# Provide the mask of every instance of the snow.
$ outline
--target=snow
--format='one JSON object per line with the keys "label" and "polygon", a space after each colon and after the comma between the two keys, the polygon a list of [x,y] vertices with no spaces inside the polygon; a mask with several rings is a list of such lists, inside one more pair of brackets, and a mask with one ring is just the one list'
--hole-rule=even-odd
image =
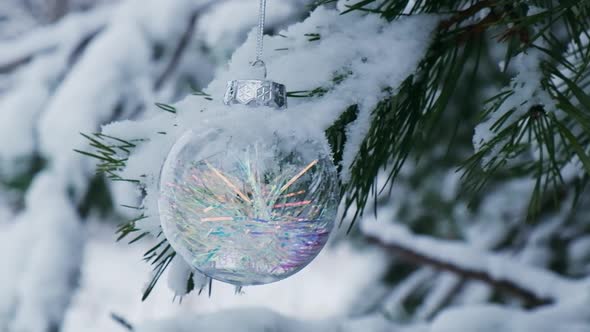
{"label": "snow", "polygon": [[[494,190],[490,190],[484,199],[480,207],[476,216],[470,215],[464,216],[470,227],[465,228],[464,235],[468,240],[470,244],[482,249],[490,249],[495,247],[510,232],[512,227],[516,227],[522,220],[522,215],[527,212],[528,204],[528,200],[522,197],[530,197],[535,184],[533,180],[527,179],[515,179],[504,183],[504,185]],[[470,221],[475,219],[475,223]]]}
{"label": "snow", "polygon": [[[121,175],[126,178],[137,179],[143,177],[148,192],[143,205],[149,218],[141,222],[140,228],[156,233],[160,231],[156,201],[157,185],[160,169],[173,143],[188,129],[203,131],[212,128],[223,128],[245,142],[261,136],[262,132],[249,130],[263,122],[270,133],[281,128],[289,128],[283,133],[295,139],[293,145],[300,139],[312,139],[325,143],[324,132],[350,104],[360,104],[359,119],[351,128],[345,155],[344,169],[348,168],[369,126],[371,110],[377,102],[383,87],[397,87],[416,67],[420,57],[425,51],[438,19],[434,16],[422,16],[409,18],[390,24],[374,16],[354,15],[340,16],[338,11],[319,7],[303,22],[292,25],[278,36],[265,39],[265,59],[270,79],[286,84],[289,90],[310,90],[320,86],[330,86],[335,73],[352,70],[351,78],[332,88],[324,97],[307,100],[303,98],[290,100],[289,111],[279,112],[268,109],[242,111],[240,106],[229,108],[220,103],[228,80],[247,77],[251,74],[249,63],[253,58],[255,45],[253,32],[245,43],[234,53],[228,67],[221,70],[205,91],[214,98],[210,101],[200,97],[190,96],[174,105],[178,111],[178,115],[160,114],[142,121],[115,123],[102,128],[104,133],[125,139],[144,138],[150,140],[134,151]],[[318,33],[323,37],[311,43],[305,35],[311,32]],[[214,151],[216,142],[208,141],[207,148]],[[365,39],[366,34],[374,35],[375,39]],[[273,51],[287,47],[289,51]],[[357,47],[351,48],[347,46],[353,44]],[[156,134],[163,131],[166,135]]]}
{"label": "snow", "polygon": [[[16,237],[7,243],[8,249],[17,250],[21,254],[10,256],[7,265],[11,267],[3,277],[5,281],[0,298],[0,326],[20,331],[44,331],[60,324],[76,286],[84,248],[84,228],[76,207],[82,200],[88,189],[89,180],[94,176],[94,162],[71,151],[76,148],[86,150],[87,144],[78,133],[95,131],[103,123],[113,119],[117,104],[126,98],[133,101],[129,95],[147,79],[151,79],[151,52],[154,41],[170,40],[187,22],[176,19],[187,15],[187,9],[197,5],[190,1],[161,6],[155,1],[129,1],[116,8],[116,14],[111,16],[107,9],[82,14],[46,30],[55,34],[32,37],[58,41],[63,44],[53,53],[41,56],[25,69],[20,78],[24,80],[22,86],[18,86],[3,99],[1,106],[12,122],[2,122],[1,156],[7,159],[7,173],[11,174],[10,168],[21,166],[13,161],[33,155],[38,150],[48,161],[48,166],[36,176],[27,192],[25,209],[16,217],[19,222],[11,232]],[[107,25],[86,49],[82,57],[74,64],[68,63],[71,53],[83,38],[105,24]],[[167,20],[147,31],[141,26],[149,23],[149,16],[159,16],[158,8],[171,8]]]}
{"label": "snow", "polygon": [[303,322],[295,319],[289,319],[267,309],[260,309],[253,308],[242,310],[231,310],[203,316],[183,316],[167,321],[149,322],[139,327],[138,331],[143,332],[151,332],[170,331],[187,332],[202,329],[206,329],[213,332],[235,331],[237,325],[241,330],[246,332],[263,331],[278,331],[291,332],[304,330],[309,331],[325,331],[330,328],[328,322],[314,323]]}
{"label": "snow", "polygon": [[68,59],[82,40],[93,33],[104,25],[112,8],[106,7],[89,14],[78,14],[49,29],[45,29],[29,34],[25,38],[0,44],[0,64],[7,60],[1,59],[14,57],[13,53],[21,52],[20,49],[25,49],[27,53],[36,53],[38,49],[30,49],[31,45],[37,47],[46,43],[52,43],[57,49],[51,52],[42,53],[34,57],[31,64],[23,69],[15,83],[15,87],[0,99],[0,110],[4,119],[0,123],[0,174],[9,177],[23,170],[20,161],[28,159],[37,149],[38,138],[35,132],[37,128],[39,116],[43,113],[56,84],[67,71],[67,67],[71,65]]}
{"label": "snow", "polygon": [[402,281],[385,299],[382,304],[383,310],[394,318],[398,318],[399,315],[401,319],[406,314],[403,310],[402,306],[402,302],[407,299],[408,296],[418,288],[422,286],[422,284],[435,277],[435,271],[429,268],[420,268]]}
{"label": "snow", "polygon": [[15,5],[16,0],[11,1],[7,0],[0,3],[0,12],[4,15],[5,19],[0,22],[0,39],[7,39],[14,38],[19,35],[28,31],[35,27],[37,23],[31,15],[21,6]]}
{"label": "snow", "polygon": [[457,291],[457,287],[461,284],[462,280],[456,275],[448,273],[443,273],[437,280],[432,290],[426,297],[423,304],[416,313],[415,316],[418,320],[427,320],[445,305],[445,301],[447,301],[448,297],[454,295],[453,293]]}
{"label": "snow", "polygon": [[[408,55],[424,53],[437,20],[435,16],[424,16],[402,20],[394,25],[375,17],[359,15],[340,16],[337,11],[319,7],[304,22],[293,25],[276,36],[265,40],[266,52],[264,58],[270,74],[269,78],[287,85],[289,90],[306,90],[330,84],[336,72],[352,70],[352,77],[334,88],[330,93],[318,100],[291,100],[288,112],[279,112],[269,109],[261,109],[254,112],[235,106],[230,109],[222,105],[221,100],[228,80],[247,77],[251,74],[249,62],[254,54],[254,33],[250,34],[246,43],[234,53],[228,67],[220,71],[204,92],[214,97],[212,101],[199,97],[190,96],[174,105],[178,112],[176,116],[163,112],[141,121],[124,121],[103,127],[103,133],[128,140],[139,139],[148,140],[133,151],[121,176],[130,179],[141,179],[147,193],[142,204],[146,217],[137,225],[140,229],[156,235],[160,233],[157,202],[159,172],[172,145],[188,129],[205,132],[214,128],[223,128],[244,142],[262,138],[265,132],[270,135],[281,128],[290,128],[285,133],[295,145],[301,139],[313,139],[326,145],[323,133],[350,104],[360,104],[359,120],[350,130],[350,146],[345,153],[349,158],[347,168],[367,131],[370,121],[370,113],[384,87],[399,85],[416,67],[420,58]],[[186,286],[181,273],[171,284],[176,291]],[[319,33],[323,38],[316,42],[309,42],[305,34],[311,31]],[[205,148],[212,152],[219,147],[217,142],[208,141]],[[261,123],[265,123],[266,131],[251,131]],[[377,40],[366,40],[366,34],[373,34]],[[400,59],[394,62],[379,60],[393,58]],[[274,51],[288,46],[289,51]],[[351,44],[358,45],[354,49],[345,46]]]}
{"label": "snow", "polygon": [[434,259],[438,261],[458,266],[465,270],[484,273],[499,281],[507,281],[522,288],[533,292],[538,298],[559,300],[569,298],[579,292],[581,288],[587,287],[587,283],[568,279],[557,275],[551,272],[531,266],[521,264],[507,256],[499,254],[492,254],[458,241],[441,240],[426,236],[415,235],[410,232],[402,225],[387,223],[388,215],[380,213],[381,221],[371,218],[365,218],[361,224],[361,228],[364,233],[377,239],[385,244],[390,244],[406,248],[412,251]]}
{"label": "snow", "polygon": [[115,211],[121,216],[128,220],[130,220],[137,217],[138,210],[135,208],[140,205],[141,199],[141,190],[133,183],[122,181],[113,181],[109,186],[111,197],[115,203],[114,206]]}
{"label": "snow", "polygon": [[[110,24],[87,49],[87,56],[83,57],[60,86],[40,121],[40,134],[47,138],[41,141],[41,149],[44,155],[51,156],[56,167],[74,178],[79,178],[80,183],[84,183],[87,176],[81,172],[91,173],[92,164],[71,159],[88,159],[71,153],[73,149],[85,149],[87,143],[79,132],[94,132],[100,124],[110,120],[117,103],[127,94],[134,92],[134,81],[150,74],[143,69],[150,67],[150,47],[136,21],[130,20],[130,15],[122,15],[135,9],[130,2],[127,7],[123,6],[120,10],[119,16],[114,16]],[[92,105],[92,112],[82,112],[88,105]],[[87,163],[87,169],[79,166]],[[150,8],[147,4],[140,8]],[[119,89],[109,88],[117,85]],[[94,78],[89,82],[88,77]]]}
{"label": "snow", "polygon": [[204,316],[194,315],[184,315],[171,320],[153,321],[147,322],[139,327],[138,332],[160,332],[164,331],[187,332],[202,329],[214,332],[236,331],[236,326],[240,326],[240,331],[249,332],[265,331],[270,332],[293,332],[297,331],[322,332],[350,332],[361,331],[384,332],[429,332],[425,326],[402,327],[395,324],[380,316],[372,316],[355,319],[333,319],[310,321],[303,321],[281,315],[267,309],[252,308],[237,310],[228,310]]}
{"label": "snow", "polygon": [[[554,310],[526,312],[515,308],[509,308],[493,305],[484,305],[468,308],[459,308],[446,310],[433,321],[430,332],[454,332],[459,331],[482,332],[552,332],[556,331],[563,332],[583,332],[588,331],[589,326],[588,321],[578,318],[573,319],[568,317],[563,312],[559,315],[555,315]],[[571,307],[567,306],[567,308],[571,310]]]}
{"label": "snow", "polygon": [[18,60],[40,53],[54,50],[73,36],[78,37],[80,32],[79,29],[88,24],[97,27],[102,26],[112,9],[110,6],[105,6],[89,15],[82,13],[72,15],[55,25],[36,29],[21,38],[5,40],[0,42],[0,64],[12,63]]}
{"label": "snow", "polygon": [[[142,286],[140,280],[145,280],[151,267],[141,262],[140,257],[149,245],[140,246],[129,246],[125,243],[112,244],[113,238],[112,227],[94,222],[89,225],[89,241],[86,248],[81,270],[80,290],[73,299],[72,307],[66,316],[64,332],[92,332],[115,330],[116,324],[110,317],[110,313],[115,313],[127,319],[133,324],[145,321],[168,320],[178,315],[196,315],[203,316],[223,310],[242,310],[253,307],[262,307],[284,316],[319,320],[345,316],[357,299],[357,290],[378,283],[386,268],[383,254],[374,249],[359,250],[347,242],[335,243],[325,249],[316,260],[298,274],[282,282],[261,286],[244,288],[243,295],[235,295],[233,286],[214,282],[211,299],[207,295],[207,290],[200,296],[193,292],[182,299],[182,305],[172,301],[174,294],[164,283],[158,285],[148,299],[143,303],[139,301]],[[143,325],[155,329],[149,321]],[[117,271],[117,273],[105,273],[105,271]]]}
{"label": "snow", "polygon": [[[0,178],[10,177],[26,171],[30,158],[39,152],[49,163],[37,174],[24,196],[25,206],[4,208],[11,195],[0,188],[0,251],[3,263],[0,278],[0,330],[12,332],[46,331],[63,323],[61,332],[123,331],[110,317],[111,312],[128,319],[139,332],[171,331],[270,331],[531,332],[573,332],[590,330],[589,297],[590,279],[575,280],[557,275],[545,268],[554,253],[550,241],[569,224],[569,199],[564,200],[562,208],[526,229],[526,243],[518,248],[492,252],[522,220],[534,182],[527,180],[508,181],[488,192],[475,211],[462,201],[454,205],[451,217],[464,240],[447,240],[412,233],[402,222],[402,203],[408,203],[410,217],[420,216],[423,197],[405,181],[397,182],[386,208],[360,222],[362,234],[388,244],[399,245],[430,258],[512,283],[554,303],[528,311],[516,307],[488,305],[493,291],[489,285],[467,280],[449,307],[438,313],[447,296],[461,281],[458,276],[425,267],[418,268],[397,285],[387,285],[381,280],[390,267],[390,253],[358,244],[356,235],[346,238],[341,231],[315,261],[298,274],[280,283],[244,289],[242,295],[235,295],[233,286],[214,282],[212,296],[185,293],[187,279],[192,271],[178,256],[146,302],[140,302],[143,281],[148,280],[151,267],[140,260],[143,253],[155,240],[148,236],[138,247],[114,242],[114,221],[80,217],[77,206],[87,192],[89,179],[94,176],[94,162],[71,151],[76,148],[86,150],[88,145],[78,134],[95,132],[103,123],[132,116],[134,121],[118,121],[103,128],[105,133],[128,139],[146,139],[134,152],[121,176],[142,180],[148,193],[141,203],[142,191],[127,182],[109,186],[116,202],[132,206],[143,205],[149,217],[140,227],[158,235],[160,229],[156,206],[159,169],[171,145],[188,129],[224,128],[248,139],[263,135],[257,125],[277,129],[297,139],[312,138],[324,143],[323,131],[351,104],[359,104],[359,118],[349,130],[343,169],[351,165],[370,124],[372,110],[386,87],[396,88],[414,69],[428,47],[439,16],[415,16],[387,23],[375,16],[362,13],[338,14],[360,0],[339,0],[333,9],[321,6],[303,21],[280,31],[287,23],[302,19],[308,0],[270,1],[268,25],[281,34],[265,38],[265,57],[271,79],[287,84],[289,91],[331,88],[325,96],[290,100],[288,112],[221,106],[226,80],[251,76],[249,65],[254,53],[254,32],[247,33],[255,21],[257,0],[200,1],[129,0],[66,17],[56,24],[38,28],[19,38],[0,41],[0,66],[33,54],[31,62],[0,78]],[[534,103],[556,108],[539,88],[541,53],[533,50],[513,61],[515,94],[475,130],[474,143],[476,151],[492,138],[491,124],[516,106],[509,123]],[[163,71],[171,54],[165,53],[160,61],[153,58],[154,45],[164,44],[172,51],[186,28],[188,17],[208,4],[215,5],[199,15],[189,50],[161,91],[154,91],[153,82]],[[174,104],[179,112],[175,115],[148,106],[155,101],[169,102],[185,91],[173,85],[189,72],[199,84],[214,79],[205,90],[214,98],[210,101],[194,95]],[[448,203],[460,199],[460,173],[444,169],[425,185]],[[567,259],[581,268],[572,275],[585,275],[590,243],[587,236],[575,234],[576,240],[567,246]],[[424,289],[426,295],[409,322],[401,302]],[[75,64],[69,58],[83,39],[101,29]],[[566,181],[583,173],[579,160],[574,158],[564,169]],[[138,211],[118,206],[117,216],[132,218]],[[208,284],[208,279],[197,273],[192,277],[197,289]],[[245,39],[228,64],[213,69]],[[401,174],[411,176],[415,167],[410,160]],[[334,76],[351,73],[342,83],[334,85]],[[308,41],[307,33],[319,33],[320,40]],[[18,30],[0,31],[0,35],[12,34]],[[124,101],[122,112],[114,111]]]}
{"label": "snow", "polygon": [[[572,263],[581,263],[587,261],[590,257],[590,236],[586,235],[572,241],[568,247],[568,260]],[[587,274],[590,270],[590,266],[582,264],[580,271],[571,271],[575,273]]]}
{"label": "snow", "polygon": [[178,257],[176,257],[169,266],[168,271],[168,276],[167,280],[169,289],[174,293],[175,297],[182,297],[189,293],[188,284],[188,279],[192,278],[193,285],[196,290],[204,289],[209,283],[209,278],[200,273],[196,273],[191,278],[191,273],[193,273],[192,268],[183,260]]}
{"label": "snow", "polygon": [[[243,43],[249,30],[256,25],[258,20],[256,16],[258,12],[259,0],[240,0],[238,1],[223,1],[202,16],[197,25],[198,31],[202,31],[203,40],[205,45],[211,48],[212,56],[219,59],[219,61],[226,61],[227,57],[234,51],[236,46]],[[267,4],[267,15],[266,28],[281,26],[291,21],[304,13],[310,1],[306,0],[285,0],[283,1],[269,1]],[[219,22],[226,22],[228,17],[231,17],[231,24],[219,24]]]}
{"label": "snow", "polygon": [[22,220],[16,219],[14,223],[6,225],[4,224],[0,225],[0,252],[9,253],[21,252],[21,255],[3,255],[3,272],[0,276],[0,294],[2,294],[2,301],[0,301],[0,326],[3,327],[9,326],[12,322],[15,312],[14,306],[19,299],[17,292],[20,281],[23,276],[26,266],[26,261],[21,257],[27,255],[30,250],[30,246],[28,241],[21,240],[26,239],[29,234],[28,226],[22,222]]}
{"label": "snow", "polygon": [[89,13],[79,13],[73,14],[54,25],[47,27],[40,27],[28,33],[23,38],[15,38],[4,41],[0,44],[0,64],[12,63],[21,59],[40,53],[53,51],[59,48],[61,45],[70,43],[72,39],[79,40],[79,36],[90,30],[95,30],[103,26],[106,20],[111,13],[114,6],[110,5],[105,5]]}
{"label": "snow", "polygon": [[[49,172],[37,177],[27,195],[27,211],[18,218],[24,218],[16,227],[26,227],[27,232],[17,232],[13,240],[18,247],[26,246],[20,255],[11,256],[20,261],[14,270],[7,270],[5,277],[14,279],[7,282],[14,287],[7,291],[9,298],[18,299],[16,302],[8,301],[8,307],[3,310],[14,310],[6,323],[16,331],[40,331],[49,326],[59,326],[64,313],[69,304],[71,290],[76,287],[75,282],[83,250],[84,232],[76,212],[71,206],[64,183]],[[16,310],[12,307],[16,304]]]}
{"label": "snow", "polygon": [[[525,54],[519,54],[514,61],[513,68],[517,73],[510,83],[510,87],[502,90],[502,93],[510,93],[505,97],[501,98],[502,102],[499,108],[490,114],[487,119],[483,121],[476,126],[473,138],[473,145],[476,152],[480,151],[500,132],[516,122],[534,106],[541,104],[546,112],[553,112],[557,108],[553,100],[542,86],[543,74],[541,70],[541,63],[547,59],[547,55],[538,49],[531,49]],[[506,143],[500,142],[495,144],[491,151],[482,159],[482,167],[485,169],[492,167],[491,163],[498,155],[500,148]],[[493,128],[495,124],[510,112],[512,112],[499,126]],[[490,108],[494,105],[488,105]]]}

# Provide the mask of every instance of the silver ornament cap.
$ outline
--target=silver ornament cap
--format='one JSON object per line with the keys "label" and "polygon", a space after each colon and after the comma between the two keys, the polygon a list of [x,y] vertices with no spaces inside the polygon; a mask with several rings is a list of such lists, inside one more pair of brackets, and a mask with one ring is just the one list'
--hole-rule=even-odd
{"label": "silver ornament cap", "polygon": [[247,80],[233,80],[228,82],[226,92],[224,98],[225,105],[239,104],[258,107],[261,106],[266,106],[278,109],[285,109],[287,106],[287,95],[285,85],[268,80],[249,79]]}
{"label": "silver ornament cap", "polygon": [[264,106],[279,109],[283,109],[287,108],[287,94],[285,85],[266,79],[267,72],[265,63],[261,60],[256,60],[252,65],[252,76],[261,78],[251,79],[246,79],[232,80],[227,83],[227,89],[224,98],[224,104],[228,105],[239,104],[256,107]]}

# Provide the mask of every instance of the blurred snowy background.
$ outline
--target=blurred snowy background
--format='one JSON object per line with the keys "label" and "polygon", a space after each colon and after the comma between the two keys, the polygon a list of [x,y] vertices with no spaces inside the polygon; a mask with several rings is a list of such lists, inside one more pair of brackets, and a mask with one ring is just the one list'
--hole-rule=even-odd
{"label": "blurred snowy background", "polygon": [[[3,0],[0,4],[0,172],[0,256],[3,262],[0,277],[0,331],[125,331],[110,315],[117,314],[133,323],[169,317],[181,313],[209,313],[231,308],[264,307],[299,318],[321,318],[346,314],[358,298],[357,290],[378,281],[384,272],[383,255],[374,249],[357,250],[350,244],[338,245],[327,251],[302,273],[284,282],[248,289],[243,295],[235,296],[233,287],[215,283],[212,296],[192,294],[180,302],[162,281],[144,303],[140,300],[152,268],[140,259],[151,243],[134,246],[115,242],[117,225],[136,212],[104,200],[112,195],[118,201],[136,205],[137,194],[133,184],[104,182],[82,166],[86,161],[74,152],[68,141],[77,140],[80,132],[95,132],[101,125],[117,120],[142,118],[155,102],[172,102],[207,84],[217,66],[224,65],[235,48],[242,44],[257,20],[258,0],[204,1],[31,0]],[[270,2],[268,24],[272,31],[302,19],[308,10],[302,0]]]}
{"label": "blurred snowy background", "polygon": [[[165,115],[153,104],[183,102],[185,106],[199,105],[190,94],[213,83],[211,91],[220,91],[219,85],[229,76],[227,63],[237,49],[233,64],[246,64],[253,47],[242,46],[256,22],[258,0],[0,0],[0,332],[55,332],[125,331],[129,328],[112,317],[120,317],[139,331],[396,331],[419,332],[533,331],[590,332],[590,227],[590,198],[586,191],[577,192],[574,184],[563,189],[559,204],[548,209],[535,224],[524,223],[534,181],[522,177],[499,182],[471,208],[461,191],[460,175],[452,163],[441,162],[440,146],[429,153],[430,166],[408,161],[391,192],[372,198],[379,221],[371,210],[348,237],[345,228],[336,231],[326,249],[305,270],[286,280],[270,285],[245,288],[244,294],[236,295],[233,287],[218,283],[180,298],[173,277],[163,277],[146,301],[140,300],[153,269],[140,258],[159,240],[148,239],[133,245],[116,241],[117,225],[135,217],[143,194],[133,183],[108,181],[95,174],[95,162],[74,151],[89,144],[79,133],[94,133],[113,121],[156,121]],[[279,77],[288,75],[287,69],[303,74],[290,85],[295,90],[313,88],[335,73],[330,69],[368,52],[370,60],[355,83],[367,92],[382,81],[397,85],[413,70],[428,44],[428,35],[437,19],[430,17],[402,23],[388,31],[377,22],[354,15],[344,24],[336,23],[345,0],[312,12],[309,0],[277,0],[268,2],[268,33],[273,35],[292,27],[291,61],[272,55],[269,62]],[[324,36],[334,35],[341,50],[324,43],[317,52],[307,47],[308,34],[327,21]],[[322,101],[328,115],[317,119],[331,121],[347,102],[328,97]],[[567,184],[585,176],[577,163],[563,168]],[[456,158],[461,158],[471,146],[472,131],[454,133],[465,145]],[[464,93],[461,105],[472,105],[486,96]],[[362,33],[373,33],[395,38],[362,41]],[[280,37],[274,38],[267,51],[281,54]],[[512,73],[527,72],[532,64],[518,61]],[[361,133],[371,117],[361,118],[352,131]],[[134,127],[124,122],[112,130],[122,135]],[[345,151],[345,162],[351,163],[355,153]],[[455,126],[455,118],[443,118],[450,127]],[[395,40],[395,50],[387,47],[389,40]],[[306,60],[309,68],[296,68]],[[304,109],[306,102],[292,106]],[[349,96],[345,89],[338,96]]]}

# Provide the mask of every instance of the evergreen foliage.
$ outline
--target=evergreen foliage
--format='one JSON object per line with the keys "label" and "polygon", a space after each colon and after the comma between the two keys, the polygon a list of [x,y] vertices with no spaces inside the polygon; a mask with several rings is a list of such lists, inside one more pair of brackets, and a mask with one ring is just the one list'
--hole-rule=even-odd
{"label": "evergreen foliage", "polygon": [[[343,15],[357,10],[392,21],[411,15],[444,14],[432,44],[415,73],[406,78],[400,88],[386,88],[384,97],[373,111],[371,127],[350,169],[351,179],[344,187],[343,193],[348,211],[349,231],[353,229],[354,222],[373,207],[383,203],[375,197],[400,185],[417,196],[417,200],[401,202],[400,218],[415,232],[450,239],[465,238],[454,210],[459,206],[469,204],[469,214],[478,216],[482,202],[494,191],[509,190],[511,181],[531,179],[534,183],[526,213],[508,226],[507,235],[490,249],[511,251],[521,247],[529,231],[565,206],[569,214],[567,225],[572,231],[587,232],[589,228],[574,217],[586,201],[585,190],[590,174],[590,2],[586,1],[418,0],[408,7],[410,1],[388,0],[352,1]],[[113,180],[141,182],[137,179],[121,179],[116,172],[122,168],[131,149],[142,141],[130,142],[101,134],[85,135],[94,151],[81,153],[100,160],[99,170]],[[326,133],[336,162],[340,163],[349,125],[356,120],[356,104],[350,106]],[[143,256],[156,268],[144,295],[144,300],[175,255],[162,236],[161,241]],[[558,257],[575,235],[554,235],[548,240],[556,251],[547,268],[566,275],[575,272]],[[343,73],[323,86],[288,93],[291,98],[313,98],[324,94],[350,76]],[[448,199],[442,192],[442,178],[456,172],[462,176],[459,194]],[[412,265],[394,261],[389,274],[395,283],[417,271]],[[135,224],[145,216],[141,215],[119,228],[120,239],[134,233],[131,243],[145,237],[145,233],[137,235]],[[516,62],[530,65],[530,75],[520,79],[513,67]],[[409,297],[406,308],[410,316],[419,306],[414,293]],[[174,106],[157,104],[164,111],[175,114]],[[494,293],[494,300],[502,302],[507,300],[503,293]],[[321,0],[313,6],[330,5],[335,0]],[[314,42],[322,37],[318,34],[308,34],[309,41]],[[386,181],[375,181],[384,172]],[[456,287],[462,287],[466,282],[462,278]],[[409,164],[412,172],[405,171]]]}

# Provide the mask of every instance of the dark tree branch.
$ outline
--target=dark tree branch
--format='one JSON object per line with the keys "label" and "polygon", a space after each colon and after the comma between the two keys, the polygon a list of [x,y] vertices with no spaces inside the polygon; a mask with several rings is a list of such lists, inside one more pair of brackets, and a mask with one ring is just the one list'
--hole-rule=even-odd
{"label": "dark tree branch", "polygon": [[160,90],[165,82],[173,73],[175,69],[178,65],[182,57],[182,55],[187,48],[193,34],[197,19],[199,15],[199,11],[195,11],[190,17],[187,27],[180,39],[178,45],[175,49],[171,59],[162,73],[156,80],[154,86],[154,90]]}
{"label": "dark tree branch", "polygon": [[105,28],[101,27],[96,30],[91,32],[80,40],[76,46],[72,51],[68,58],[68,65],[70,66],[74,65],[94,38]]}
{"label": "dark tree branch", "polygon": [[67,14],[70,8],[69,4],[69,0],[54,0],[52,5],[50,9],[49,18],[49,22],[53,23],[58,21],[59,20]]}
{"label": "dark tree branch", "polygon": [[[102,31],[104,27],[101,27],[97,29],[92,31],[87,35],[82,37],[78,43],[73,49],[71,53],[68,57],[68,65],[71,66],[76,62],[79,57],[94,38]],[[51,47],[53,48],[35,50],[39,53],[33,54],[27,54],[22,56],[22,57],[11,60],[5,63],[0,63],[0,74],[8,73],[14,70],[20,66],[24,65],[30,62],[37,54],[54,50],[54,49],[58,47]]]}
{"label": "dark tree branch", "polygon": [[0,63],[0,74],[10,73],[11,72],[20,66],[24,65],[28,63],[32,60],[33,56],[34,55],[26,55],[22,57],[12,60],[5,63]]}
{"label": "dark tree branch", "polygon": [[[0,63],[0,74],[10,73],[19,67],[27,64],[37,56],[41,54],[53,52],[62,46],[57,43],[52,45],[45,45],[45,46],[20,52],[22,54],[16,55],[12,58],[8,57],[3,63]],[[92,30],[85,35],[81,35],[80,39],[73,49],[68,57],[68,63],[70,66],[74,64],[78,58],[93,39],[104,29],[104,25],[102,25]],[[16,46],[8,44],[1,47],[11,48]]]}
{"label": "dark tree branch", "polygon": [[199,17],[203,12],[208,10],[215,5],[217,5],[228,0],[218,0],[216,1],[209,1],[195,10],[190,17],[186,28],[180,39],[178,44],[174,51],[171,59],[162,73],[156,80],[154,84],[154,88],[156,91],[161,89],[166,81],[172,76],[189,44],[194,33],[194,30]]}
{"label": "dark tree branch", "polygon": [[177,46],[175,49],[170,61],[162,73],[155,82],[154,87],[155,90],[160,90],[164,84],[165,81],[170,78],[178,64],[179,64],[183,54],[187,48],[191,39],[193,35],[197,20],[202,10],[206,9],[212,5],[212,3],[208,3],[210,4],[203,6],[207,8],[200,8],[194,12],[191,15],[186,29],[181,37]]}
{"label": "dark tree branch", "polygon": [[541,298],[531,291],[511,281],[501,279],[482,271],[472,270],[468,267],[459,266],[445,261],[440,260],[423,252],[418,252],[401,244],[395,243],[384,243],[379,238],[372,236],[368,236],[369,242],[377,245],[396,255],[412,264],[421,265],[429,265],[439,270],[451,272],[463,278],[480,281],[487,284],[497,290],[509,293],[523,300],[526,305],[530,307],[534,307],[552,303],[554,299],[546,298]]}

